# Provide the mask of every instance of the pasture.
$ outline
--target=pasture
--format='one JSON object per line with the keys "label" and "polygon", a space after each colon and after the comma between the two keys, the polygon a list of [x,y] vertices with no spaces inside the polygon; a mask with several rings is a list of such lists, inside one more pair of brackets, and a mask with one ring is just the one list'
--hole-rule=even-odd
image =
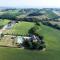
{"label": "pasture", "polygon": [[[60,31],[56,29],[53,29],[53,28],[49,27],[42,24],[41,24],[40,28],[42,28],[42,30],[39,31],[40,34],[42,34],[44,36],[44,39],[46,44],[46,51],[36,51],[36,50],[35,51],[31,51],[31,50],[19,49],[19,48],[4,48],[4,47],[0,47],[0,60],[60,60]],[[15,31],[15,32],[18,32],[20,34],[24,33],[25,35],[26,31],[28,31],[34,25],[33,23],[21,22],[21,23],[19,22],[18,24],[16,24],[17,25],[12,28],[13,33]],[[17,27],[18,25],[19,27]],[[16,30],[16,28],[18,29]],[[27,26],[29,26],[27,27]],[[20,27],[20,28],[19,28]],[[22,29],[22,30],[21,30]],[[27,30],[26,30],[27,29]],[[10,33],[10,32],[9,32]],[[20,32],[20,33],[19,32]]]}
{"label": "pasture", "polygon": [[28,35],[28,31],[34,26],[34,23],[30,22],[19,22],[17,23],[13,26],[14,27],[9,30],[4,31],[4,34],[15,35]]}

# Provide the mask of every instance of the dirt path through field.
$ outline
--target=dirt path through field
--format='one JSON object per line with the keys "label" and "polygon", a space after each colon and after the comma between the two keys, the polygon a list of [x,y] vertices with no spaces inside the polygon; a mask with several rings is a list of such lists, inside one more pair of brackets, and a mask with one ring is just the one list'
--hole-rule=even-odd
{"label": "dirt path through field", "polygon": [[12,23],[6,25],[1,29],[0,30],[0,34],[4,33],[2,32],[8,29],[10,29],[14,26],[16,22],[14,21],[10,22]]}

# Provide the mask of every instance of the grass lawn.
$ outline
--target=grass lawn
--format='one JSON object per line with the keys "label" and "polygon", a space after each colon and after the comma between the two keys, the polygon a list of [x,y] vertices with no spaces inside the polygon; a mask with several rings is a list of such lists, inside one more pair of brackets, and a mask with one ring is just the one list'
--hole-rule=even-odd
{"label": "grass lawn", "polygon": [[[41,25],[42,30],[38,33],[42,33],[44,36],[45,41],[46,43],[46,47],[47,45],[46,51],[42,52],[43,51],[31,51],[22,49],[14,48],[6,48],[0,47],[0,60],[60,60],[60,31],[47,26]],[[21,28],[15,27],[14,26],[14,30],[15,28],[19,29],[24,29],[23,32],[25,32],[25,28],[27,29],[27,27],[23,28],[24,27],[20,27],[22,25],[23,26],[29,26],[30,28],[30,25],[26,24],[27,22],[22,23],[24,22],[20,23],[18,24],[20,25],[16,24],[16,26],[18,26]],[[21,31],[23,30],[19,30]],[[29,24],[30,24],[30,23],[29,22]],[[18,31],[18,30],[17,29],[17,31]]]}
{"label": "grass lawn", "polygon": [[3,19],[5,20],[0,19],[0,29],[10,21],[11,20]]}
{"label": "grass lawn", "polygon": [[15,24],[12,29],[9,30],[4,32],[4,34],[8,34],[7,33],[9,34],[20,35],[28,35],[28,32],[30,29],[31,28],[34,26],[34,23],[30,22],[20,22],[16,24]]}

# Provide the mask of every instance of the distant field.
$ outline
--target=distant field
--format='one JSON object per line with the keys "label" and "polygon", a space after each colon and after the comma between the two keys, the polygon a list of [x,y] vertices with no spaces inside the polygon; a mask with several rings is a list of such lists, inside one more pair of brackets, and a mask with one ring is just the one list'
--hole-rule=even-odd
{"label": "distant field", "polygon": [[0,10],[0,15],[4,14],[6,12],[1,12]]}
{"label": "distant field", "polygon": [[51,22],[49,23],[60,25],[60,22],[49,21]]}
{"label": "distant field", "polygon": [[43,19],[41,20],[48,18],[47,15],[42,15],[38,16],[30,16],[32,17],[28,16],[27,18],[32,18]]}
{"label": "distant field", "polygon": [[46,16],[47,14],[48,18],[53,18],[59,16],[52,11],[48,10],[47,12],[46,10]]}
{"label": "distant field", "polygon": [[1,28],[9,22],[11,20],[3,19],[5,20],[1,19],[0,20],[0,28]]}
{"label": "distant field", "polygon": [[[23,50],[23,49],[20,49],[19,48],[17,49],[17,48],[3,48],[3,47],[0,47],[0,60],[60,60],[60,31],[55,29],[53,29],[54,28],[48,27],[48,26],[45,26],[41,24],[41,28],[43,29],[41,31],[38,32],[44,36],[44,40],[45,40],[46,44],[47,47],[46,47],[46,51],[43,52],[42,51],[30,51],[30,50]],[[31,25],[34,25],[30,23],[27,23],[27,22],[22,22],[22,23],[16,24],[16,26],[20,26],[21,27],[21,25],[22,25],[22,29],[24,29],[23,32],[25,32],[25,28],[27,29],[27,27],[23,28],[24,26],[28,26],[31,27]],[[20,28],[16,27],[17,29],[20,29]],[[31,24],[31,25],[28,25],[28,24]],[[14,26],[14,29],[15,29],[15,26]],[[19,30],[20,32],[21,30]],[[22,24],[20,25],[20,24]],[[26,23],[27,23],[27,24]],[[25,24],[25,25],[24,24]],[[21,32],[20,33],[21,33]]]}
{"label": "distant field", "polygon": [[8,34],[21,35],[28,35],[28,33],[29,29],[33,27],[34,25],[34,23],[28,22],[20,22],[16,24],[15,24],[13,28],[4,32],[4,34]]}
{"label": "distant field", "polygon": [[53,11],[56,15],[60,16],[60,11]]}

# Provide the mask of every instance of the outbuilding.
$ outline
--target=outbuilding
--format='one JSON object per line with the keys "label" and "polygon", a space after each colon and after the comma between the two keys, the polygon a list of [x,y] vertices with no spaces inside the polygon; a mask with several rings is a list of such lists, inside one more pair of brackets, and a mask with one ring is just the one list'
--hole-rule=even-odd
{"label": "outbuilding", "polygon": [[24,39],[23,38],[22,36],[17,36],[17,40],[16,43],[21,44],[22,44]]}

